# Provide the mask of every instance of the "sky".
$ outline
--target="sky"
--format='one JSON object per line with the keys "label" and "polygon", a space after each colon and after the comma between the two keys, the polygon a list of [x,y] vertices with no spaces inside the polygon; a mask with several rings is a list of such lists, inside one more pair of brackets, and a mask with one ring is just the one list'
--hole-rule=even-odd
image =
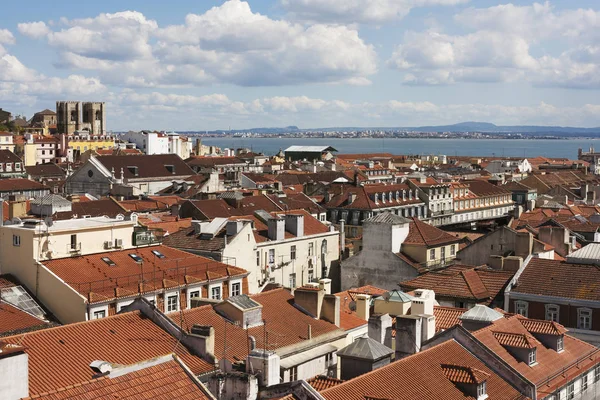
{"label": "sky", "polygon": [[69,0],[24,0],[3,2],[0,23],[0,108],[30,117],[37,111],[54,108],[56,100],[106,101],[108,130],[118,131],[147,129],[168,130],[203,130],[295,126],[306,128],[346,126],[377,127],[416,126],[474,121],[491,122],[500,125],[551,125],[600,127],[600,3],[596,0],[503,3],[484,0],[287,0],[215,1],[180,0],[158,1],[134,0],[75,1]]}

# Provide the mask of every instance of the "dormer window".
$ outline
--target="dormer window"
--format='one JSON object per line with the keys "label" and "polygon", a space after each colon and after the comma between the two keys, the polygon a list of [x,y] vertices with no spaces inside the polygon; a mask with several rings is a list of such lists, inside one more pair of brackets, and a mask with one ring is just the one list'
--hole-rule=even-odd
{"label": "dormer window", "polygon": [[374,197],[374,201],[377,205],[379,201],[379,195],[376,193],[375,193]]}
{"label": "dormer window", "polygon": [[487,383],[486,381],[482,381],[477,387],[477,400],[482,400],[487,398],[488,397],[487,392]]}
{"label": "dormer window", "polygon": [[564,349],[564,336],[561,336],[557,338],[557,352],[562,352]]}
{"label": "dormer window", "polygon": [[537,360],[536,359],[536,348],[534,348],[530,350],[528,356],[528,365],[532,366],[532,365],[536,364]]}

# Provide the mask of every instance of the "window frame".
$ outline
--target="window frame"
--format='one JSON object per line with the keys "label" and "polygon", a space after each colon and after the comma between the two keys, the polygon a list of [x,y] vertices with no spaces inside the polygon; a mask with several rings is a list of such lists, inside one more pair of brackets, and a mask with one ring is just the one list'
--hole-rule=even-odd
{"label": "window frame", "polygon": [[528,365],[533,365],[537,363],[537,354],[536,348],[534,348],[530,350],[528,354]]}
{"label": "window frame", "polygon": [[[210,287],[210,299],[215,300],[222,300],[222,289],[221,285],[215,285]],[[218,291],[218,297],[215,297],[214,294],[215,289],[219,290]]]}
{"label": "window frame", "polygon": [[291,245],[290,250],[290,259],[292,260],[296,260],[296,245]]}
{"label": "window frame", "polygon": [[[545,304],[545,320],[552,321],[559,323],[560,313],[560,306],[556,304]],[[552,318],[548,318],[551,317],[555,314],[556,319]]]}
{"label": "window frame", "polygon": [[20,239],[20,235],[17,235],[13,234],[13,246],[18,247],[20,247],[21,242]]}
{"label": "window frame", "polygon": [[[577,328],[580,329],[591,330],[592,328],[592,316],[593,312],[592,309],[586,308],[578,308],[577,311]],[[587,318],[589,319],[587,323],[582,323],[582,314],[585,314],[583,313],[587,314]]]}
{"label": "window frame", "polygon": [[[179,311],[179,294],[177,293],[168,293],[167,295],[166,293],[166,298],[165,305],[166,303],[166,308],[165,312],[169,313]],[[175,309],[171,309],[171,305],[170,302],[174,297],[175,299]]]}
{"label": "window frame", "polygon": [[[230,286],[231,286],[230,291],[230,297],[242,295],[242,286],[241,282],[232,282]],[[237,291],[237,295],[236,293]]]}
{"label": "window frame", "polygon": [[[102,309],[104,310],[101,310],[93,311],[92,316],[93,316],[92,319],[99,319],[106,318],[106,310]],[[98,316],[100,314],[103,316]]]}
{"label": "window frame", "polygon": [[[516,314],[519,314],[525,317],[528,317],[528,302],[521,300],[516,300],[514,303],[514,309]],[[523,313],[519,312],[520,307],[521,308],[525,309]]]}

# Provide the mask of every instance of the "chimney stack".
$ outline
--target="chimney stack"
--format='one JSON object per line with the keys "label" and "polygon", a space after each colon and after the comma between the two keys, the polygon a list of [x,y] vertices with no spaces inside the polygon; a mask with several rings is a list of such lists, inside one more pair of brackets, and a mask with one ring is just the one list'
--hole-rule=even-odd
{"label": "chimney stack", "polygon": [[285,227],[288,231],[294,235],[299,238],[304,236],[304,215],[300,214],[287,214],[285,217]]}
{"label": "chimney stack", "polygon": [[325,291],[319,288],[318,286],[314,287],[305,286],[298,288],[294,291],[294,298],[295,304],[307,313],[313,317],[317,319],[321,319],[321,313],[323,305],[323,301],[325,296]]}
{"label": "chimney stack", "polygon": [[268,236],[270,240],[275,241],[279,241],[284,240],[285,236],[285,221],[283,218],[275,217],[267,220],[268,232]]}
{"label": "chimney stack", "polygon": [[320,280],[319,281],[319,285],[320,289],[324,290],[326,295],[331,294],[331,284],[332,280],[328,278],[324,278]]}
{"label": "chimney stack", "polygon": [[213,327],[206,325],[200,325],[194,324],[191,330],[191,334],[202,340],[203,345],[200,350],[203,355],[209,355],[214,356],[215,340],[215,331]]}
{"label": "chimney stack", "polygon": [[388,314],[374,314],[369,317],[368,324],[368,336],[372,339],[391,348],[392,347],[391,340],[392,317]]}
{"label": "chimney stack", "polygon": [[370,306],[370,296],[366,294],[358,294],[356,297],[356,312],[358,317],[364,320],[369,320]]}

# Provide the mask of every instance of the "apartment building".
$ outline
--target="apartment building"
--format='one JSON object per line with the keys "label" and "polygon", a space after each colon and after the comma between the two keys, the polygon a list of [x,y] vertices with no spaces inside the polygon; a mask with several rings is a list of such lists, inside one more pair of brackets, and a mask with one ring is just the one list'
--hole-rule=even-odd
{"label": "apartment building", "polygon": [[570,334],[589,343],[600,346],[600,296],[596,288],[596,283],[600,278],[598,268],[600,257],[600,244],[594,242],[568,255],[566,260],[559,260],[536,258],[532,258],[522,268],[506,290],[505,311],[520,314],[527,317],[557,322],[569,329]]}
{"label": "apartment building", "polygon": [[12,133],[8,132],[0,132],[0,150],[8,150],[12,152],[15,152],[14,136]]}
{"label": "apartment building", "polygon": [[316,219],[305,210],[296,210],[273,212],[259,210],[250,215],[234,216],[227,218],[218,217],[209,222],[193,221],[192,228],[182,230],[171,234],[165,238],[164,244],[182,250],[223,261],[244,269],[250,272],[249,281],[249,293],[259,293],[267,284],[278,284],[292,289],[323,278],[330,278],[337,269],[339,258],[339,232],[331,229]]}
{"label": "apartment building", "polygon": [[426,220],[431,224],[435,226],[446,225],[450,223],[452,219],[452,215],[454,211],[453,202],[453,198],[451,192],[451,184],[439,182],[431,177],[420,176],[417,178],[412,178],[407,180],[408,185],[412,188],[416,189],[417,195],[427,206],[427,214],[421,218]]}
{"label": "apartment building", "polygon": [[21,159],[9,150],[0,150],[0,178],[4,179],[7,178],[23,178],[26,174],[24,165]]}
{"label": "apartment building", "polygon": [[83,194],[88,193],[96,197],[108,195],[113,191],[118,191],[119,194],[132,196],[139,195],[153,195],[168,187],[172,186],[174,181],[184,180],[195,173],[186,165],[180,157],[174,154],[162,154],[164,155],[114,156],[93,156],[67,179],[65,186],[66,192],[72,194]]}
{"label": "apartment building", "polygon": [[503,187],[494,185],[488,182],[480,180],[471,180],[451,184],[454,210],[451,220],[451,224],[472,223],[479,221],[499,219],[510,216],[515,207],[511,192]]}
{"label": "apartment building", "polygon": [[138,149],[142,150],[146,155],[161,154],[175,154],[184,159],[190,158],[192,150],[192,142],[186,137],[173,132],[153,132],[145,131],[137,132],[131,131],[122,135],[121,139],[130,143],[134,143]]}

